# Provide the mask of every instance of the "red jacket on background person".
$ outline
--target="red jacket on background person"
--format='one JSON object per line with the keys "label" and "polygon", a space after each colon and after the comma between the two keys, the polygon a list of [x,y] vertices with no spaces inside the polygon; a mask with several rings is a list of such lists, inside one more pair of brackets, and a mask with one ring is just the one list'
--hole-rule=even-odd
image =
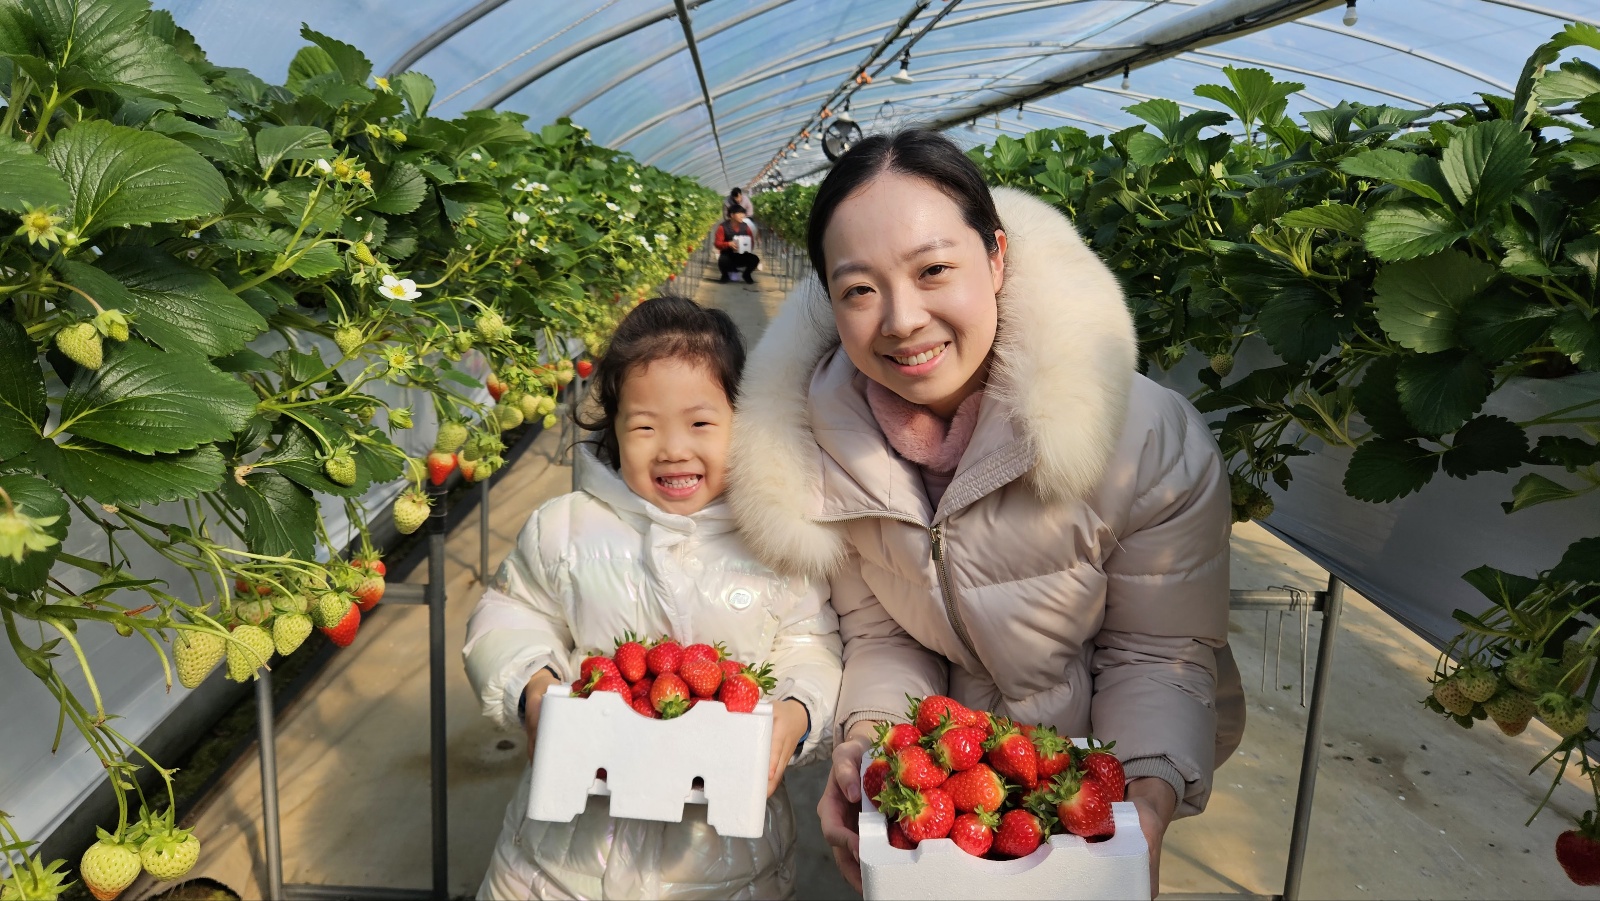
{"label": "red jacket on background person", "polygon": [[753,233],[748,223],[741,221],[736,223],[730,220],[725,220],[717,225],[713,238],[714,245],[719,251],[736,252],[736,248],[733,240],[735,236],[742,235],[751,237],[753,243]]}

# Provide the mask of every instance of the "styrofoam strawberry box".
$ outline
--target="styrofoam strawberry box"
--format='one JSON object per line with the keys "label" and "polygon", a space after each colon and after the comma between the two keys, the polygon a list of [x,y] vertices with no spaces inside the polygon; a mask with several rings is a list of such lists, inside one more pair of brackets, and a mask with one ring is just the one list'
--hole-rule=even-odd
{"label": "styrofoam strawberry box", "polygon": [[[750,713],[730,712],[720,701],[702,700],[682,716],[669,720],[650,719],[633,710],[619,693],[600,691],[587,698],[572,697],[570,685],[554,685],[546,691],[540,710],[527,817],[541,821],[569,822],[586,808],[589,795],[609,796],[609,813],[616,817],[681,823],[686,803],[706,804],[706,821],[723,836],[759,838],[764,830],[773,718],[772,704],[763,701]],[[600,768],[607,772],[604,781],[595,777]]]}
{"label": "styrofoam strawberry box", "polygon": [[860,854],[865,900],[874,901],[897,899],[1104,899],[1108,901],[1149,901],[1150,891],[1148,848],[1133,804],[1124,801],[1112,804],[1116,835],[1106,840],[1092,843],[1072,834],[1054,835],[1027,857],[1008,860],[991,860],[970,855],[948,838],[925,840],[909,851],[889,844],[886,818],[871,801],[863,796],[863,810],[859,819]]}

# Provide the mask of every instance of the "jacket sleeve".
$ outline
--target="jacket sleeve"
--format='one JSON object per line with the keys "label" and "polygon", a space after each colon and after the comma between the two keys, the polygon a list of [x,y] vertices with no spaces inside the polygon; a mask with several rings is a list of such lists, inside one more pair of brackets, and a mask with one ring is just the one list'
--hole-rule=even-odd
{"label": "jacket sleeve", "polygon": [[733,243],[726,234],[723,226],[719,223],[714,230],[713,241],[714,246],[719,250],[733,250]]}
{"label": "jacket sleeve", "polygon": [[569,679],[571,639],[558,563],[542,544],[551,531],[566,532],[567,506],[559,497],[534,512],[519,535],[515,547],[481,597],[469,619],[463,654],[470,682],[481,699],[483,713],[505,730],[519,726],[518,703],[527,680],[540,668],[548,666],[564,679]]}
{"label": "jacket sleeve", "polygon": [[1105,563],[1107,581],[1105,619],[1094,641],[1092,727],[1098,739],[1113,740],[1130,778],[1154,776],[1166,779],[1177,793],[1179,817],[1203,811],[1211,789],[1217,726],[1217,650],[1226,646],[1228,628],[1230,503],[1224,464],[1210,432],[1191,404],[1168,392],[1166,411],[1146,439],[1136,491],[1118,548]]}
{"label": "jacket sleeve", "polygon": [[811,721],[810,732],[792,763],[799,764],[829,753],[842,669],[838,619],[819,584],[807,582],[783,618],[768,658],[778,682],[772,697],[797,699],[806,707]]}
{"label": "jacket sleeve", "polygon": [[947,660],[909,636],[883,607],[860,574],[860,555],[852,549],[839,571],[831,579],[832,603],[839,617],[844,667],[838,713],[838,735],[843,736],[858,720],[906,721],[907,698],[948,693],[949,677]]}

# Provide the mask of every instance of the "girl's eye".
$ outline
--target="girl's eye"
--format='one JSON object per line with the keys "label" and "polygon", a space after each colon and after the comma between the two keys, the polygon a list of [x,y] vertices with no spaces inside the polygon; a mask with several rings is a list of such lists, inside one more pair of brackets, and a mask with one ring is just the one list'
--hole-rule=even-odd
{"label": "girl's eye", "polygon": [[701,427],[714,425],[711,422],[702,421],[694,423],[695,427]]}

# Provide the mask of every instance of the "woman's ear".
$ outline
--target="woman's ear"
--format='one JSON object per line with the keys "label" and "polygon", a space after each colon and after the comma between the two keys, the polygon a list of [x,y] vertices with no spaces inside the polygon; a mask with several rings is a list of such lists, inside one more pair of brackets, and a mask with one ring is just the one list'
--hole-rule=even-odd
{"label": "woman's ear", "polygon": [[1007,250],[1007,237],[1003,230],[996,230],[995,237],[997,248],[993,253],[989,254],[989,259],[994,290],[998,294],[1003,287],[1005,254]]}

